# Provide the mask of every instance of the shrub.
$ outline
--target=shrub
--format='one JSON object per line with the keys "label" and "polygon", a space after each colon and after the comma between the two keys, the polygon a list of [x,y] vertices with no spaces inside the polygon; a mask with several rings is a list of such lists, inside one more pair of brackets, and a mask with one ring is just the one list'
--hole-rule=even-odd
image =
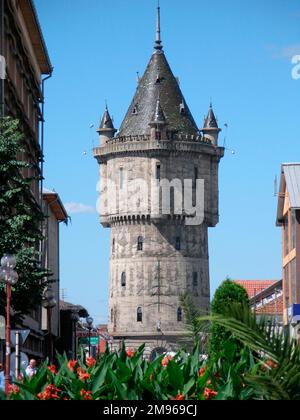
{"label": "shrub", "polygon": [[[225,315],[230,307],[235,304],[242,304],[240,305],[249,307],[249,299],[246,290],[241,286],[228,279],[227,278],[217,290],[211,305],[212,315]],[[220,357],[225,349],[224,345],[231,341],[232,350],[237,351],[240,345],[232,338],[232,334],[220,326],[215,323],[212,323],[211,331],[211,335],[209,347],[209,352],[211,357]]]}

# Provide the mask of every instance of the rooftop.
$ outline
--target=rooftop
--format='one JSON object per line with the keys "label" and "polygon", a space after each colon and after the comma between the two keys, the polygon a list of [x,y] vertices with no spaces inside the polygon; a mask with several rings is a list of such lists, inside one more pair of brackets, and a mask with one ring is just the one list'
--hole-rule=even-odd
{"label": "rooftop", "polygon": [[160,36],[160,8],[158,8],[157,24],[155,50],[151,57],[150,61],[143,76],[139,81],[137,90],[120,129],[120,137],[149,134],[149,124],[152,120],[157,110],[157,101],[159,100],[160,105],[167,123],[169,131],[191,135],[196,135],[199,130],[187,105],[180,88],[178,80],[174,76],[164,53]]}
{"label": "rooftop", "polygon": [[52,66],[39,21],[36,9],[33,0],[23,0],[18,2],[18,4],[21,10],[26,23],[26,24],[30,39],[34,48],[39,66],[42,74],[50,74],[52,71]]}
{"label": "rooftop", "polygon": [[291,209],[300,209],[300,163],[286,163],[282,165],[281,172],[280,188],[278,201],[277,222],[278,226],[282,224],[284,214],[284,207],[286,195],[286,190],[287,192]]}
{"label": "rooftop", "polygon": [[278,283],[278,280],[235,280],[234,282],[240,285],[245,288],[248,294],[249,298],[250,299],[262,292],[266,289]]}

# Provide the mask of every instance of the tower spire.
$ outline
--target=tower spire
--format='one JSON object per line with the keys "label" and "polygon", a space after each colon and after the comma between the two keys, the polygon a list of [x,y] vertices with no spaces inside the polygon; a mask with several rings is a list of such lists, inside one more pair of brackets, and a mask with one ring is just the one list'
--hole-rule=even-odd
{"label": "tower spire", "polygon": [[156,32],[156,36],[155,47],[154,45],[155,50],[160,51],[163,49],[161,38],[161,28],[160,11],[160,5],[159,0],[158,0],[157,15]]}

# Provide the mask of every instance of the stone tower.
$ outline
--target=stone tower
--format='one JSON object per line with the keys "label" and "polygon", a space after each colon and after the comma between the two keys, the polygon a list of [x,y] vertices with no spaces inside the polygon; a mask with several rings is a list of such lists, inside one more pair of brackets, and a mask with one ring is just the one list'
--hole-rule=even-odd
{"label": "stone tower", "polygon": [[[100,147],[93,150],[100,166],[100,221],[103,226],[111,229],[111,242],[109,308],[109,331],[116,346],[125,338],[127,347],[135,348],[144,343],[148,355],[177,349],[179,343],[186,338],[185,331],[184,314],[180,304],[180,296],[189,291],[203,312],[209,311],[210,295],[208,242],[208,227],[215,227],[219,220],[218,187],[218,168],[220,160],[224,155],[224,149],[218,146],[218,136],[220,131],[211,106],[202,130],[198,128],[181,91],[178,80],[174,77],[163,51],[160,32],[160,10],[158,7],[155,48],[143,77],[139,79],[137,91],[117,135],[107,107],[100,125]],[[170,206],[165,199],[169,192]],[[192,211],[186,205],[191,201]],[[194,208],[201,209],[201,215]]]}

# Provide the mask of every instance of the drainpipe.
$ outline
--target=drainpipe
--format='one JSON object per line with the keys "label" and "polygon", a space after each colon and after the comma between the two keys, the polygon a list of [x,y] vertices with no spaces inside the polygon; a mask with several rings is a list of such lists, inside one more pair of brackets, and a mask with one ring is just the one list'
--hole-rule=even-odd
{"label": "drainpipe", "polygon": [[51,78],[52,77],[54,68],[52,67],[49,75],[43,79],[42,80],[42,110],[41,131],[41,174],[40,195],[40,199],[41,209],[42,207],[43,200],[44,170],[44,130],[45,120],[44,116],[45,112],[45,82]]}

